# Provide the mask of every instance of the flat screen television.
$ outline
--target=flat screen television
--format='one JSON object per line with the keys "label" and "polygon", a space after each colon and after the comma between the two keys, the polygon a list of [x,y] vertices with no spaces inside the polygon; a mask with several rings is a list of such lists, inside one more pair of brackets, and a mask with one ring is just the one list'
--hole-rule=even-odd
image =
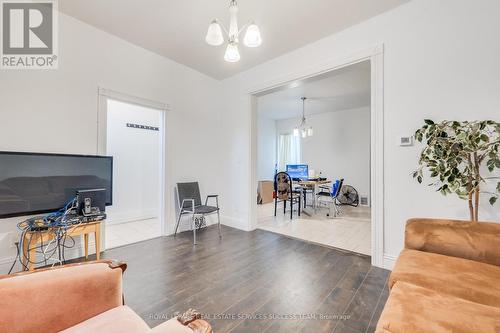
{"label": "flat screen television", "polygon": [[113,158],[109,156],[75,155],[0,151],[0,218],[28,215],[51,212],[64,207],[67,202],[76,196],[76,191],[101,188],[106,190],[106,206],[112,205],[113,165]]}

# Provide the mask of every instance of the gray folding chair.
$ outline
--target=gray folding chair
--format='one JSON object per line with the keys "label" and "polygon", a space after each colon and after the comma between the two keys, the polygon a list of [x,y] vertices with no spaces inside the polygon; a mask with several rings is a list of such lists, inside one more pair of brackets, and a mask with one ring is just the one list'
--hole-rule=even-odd
{"label": "gray folding chair", "polygon": [[[221,231],[219,207],[218,199],[218,195],[207,195],[204,206],[202,205],[200,191],[198,182],[189,182],[187,183],[177,183],[177,190],[178,200],[180,204],[179,207],[179,214],[175,230],[174,237],[176,236],[179,225],[182,215],[189,214],[191,215],[191,224],[193,232],[193,244],[196,244],[196,228],[197,230],[196,220],[204,219],[206,215],[217,213],[219,237],[222,237]],[[210,198],[215,198],[216,202],[216,206],[211,206],[207,205]]]}

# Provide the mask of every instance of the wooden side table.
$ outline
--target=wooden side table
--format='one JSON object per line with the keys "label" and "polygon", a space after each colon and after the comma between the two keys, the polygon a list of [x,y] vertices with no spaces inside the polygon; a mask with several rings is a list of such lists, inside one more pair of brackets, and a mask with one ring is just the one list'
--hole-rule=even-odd
{"label": "wooden side table", "polygon": [[[25,267],[28,267],[29,271],[34,271],[34,265],[31,261],[35,261],[36,255],[36,245],[42,243],[47,243],[54,239],[54,228],[42,231],[36,231],[26,232],[23,240],[22,259]],[[67,236],[78,236],[83,235],[84,242],[85,258],[88,259],[88,252],[89,234],[93,233],[95,238],[96,258],[98,261],[100,258],[100,233],[101,221],[96,221],[81,224],[69,227],[66,231]],[[30,258],[29,262],[26,258]]]}

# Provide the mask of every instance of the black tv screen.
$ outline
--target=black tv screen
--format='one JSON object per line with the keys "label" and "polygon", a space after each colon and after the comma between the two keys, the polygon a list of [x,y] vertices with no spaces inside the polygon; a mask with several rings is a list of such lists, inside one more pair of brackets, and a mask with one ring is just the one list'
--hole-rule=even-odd
{"label": "black tv screen", "polygon": [[80,190],[106,188],[106,205],[112,205],[112,192],[113,158],[108,156],[73,155],[18,152],[0,152],[0,218],[36,214],[54,211],[64,207],[67,202],[75,197],[76,191]]}

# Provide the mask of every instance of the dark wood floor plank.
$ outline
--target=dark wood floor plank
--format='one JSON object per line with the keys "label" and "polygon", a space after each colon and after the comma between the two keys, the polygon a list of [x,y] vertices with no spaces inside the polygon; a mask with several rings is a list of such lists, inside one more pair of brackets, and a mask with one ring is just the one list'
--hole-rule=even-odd
{"label": "dark wood floor plank", "polygon": [[[133,309],[152,327],[174,316],[179,311],[194,307],[204,314],[218,333],[233,332],[273,332],[373,332],[388,294],[384,286],[388,272],[371,266],[369,257],[347,253],[260,230],[246,232],[223,226],[223,238],[219,239],[216,227],[212,226],[198,233],[198,245],[192,246],[192,232],[183,232],[174,237],[168,236],[109,250],[102,257],[126,261],[129,265],[124,277],[124,291],[126,304]],[[351,319],[343,321],[329,318],[323,319],[314,315],[351,314]],[[284,319],[285,314],[292,318]]]}
{"label": "dark wood floor plank", "polygon": [[[231,332],[263,332],[276,322],[284,323],[284,320],[273,318],[278,315],[293,314],[295,308],[301,301],[300,296],[305,294],[305,290],[304,286],[313,286],[316,279],[322,275],[323,271],[317,268],[323,266],[319,263],[324,263],[333,258],[329,256],[332,250],[312,244],[307,244],[306,248],[302,252],[297,251],[291,256],[292,264],[288,264],[275,271],[279,273],[270,286],[269,292],[273,294],[272,298],[252,314],[259,320],[251,319],[246,319],[239,325],[234,328]],[[341,254],[336,254],[338,258]]]}
{"label": "dark wood floor plank", "polygon": [[351,301],[364,280],[371,267],[369,261],[359,258],[349,267],[343,271],[344,274],[341,280],[319,306],[315,312],[323,316],[321,320],[313,320],[303,321],[300,326],[298,332],[332,332],[342,320],[346,320],[343,315],[345,310]]}
{"label": "dark wood floor plank", "polygon": [[389,294],[388,284],[386,282],[386,284],[379,298],[379,300],[371,320],[366,330],[366,333],[371,333],[375,332],[378,320],[384,308],[386,302],[388,298]]}
{"label": "dark wood floor plank", "polygon": [[375,267],[372,267],[346,310],[343,314],[349,316],[349,320],[344,321],[340,327],[347,326],[359,332],[365,332],[367,329],[373,316],[381,294],[385,286],[389,274],[387,270]]}

